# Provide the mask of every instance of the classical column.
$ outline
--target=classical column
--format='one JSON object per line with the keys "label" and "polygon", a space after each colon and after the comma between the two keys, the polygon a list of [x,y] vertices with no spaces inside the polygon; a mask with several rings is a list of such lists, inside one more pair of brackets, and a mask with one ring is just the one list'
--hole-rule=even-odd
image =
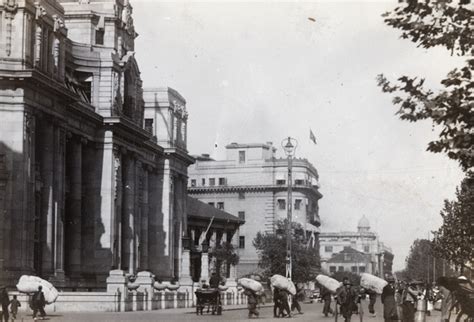
{"label": "classical column", "polygon": [[68,267],[67,267],[69,275],[74,276],[78,276],[81,272],[81,228],[82,206],[82,143],[80,138],[75,137],[70,142],[70,155],[68,159],[68,173],[70,177],[70,189],[68,202],[67,227],[68,234],[66,237],[68,240],[68,248],[66,252]]}
{"label": "classical column", "polygon": [[128,154],[125,160],[124,169],[124,175],[123,179],[124,183],[123,199],[122,228],[122,265],[124,269],[128,269],[129,273],[133,273],[135,269],[135,241],[134,243],[135,229],[134,225],[135,217],[135,203],[134,205],[135,197],[135,158],[130,154]]}
{"label": "classical column", "polygon": [[148,229],[149,225],[148,221],[149,209],[148,197],[149,189],[149,183],[148,166],[145,165],[145,168],[143,169],[141,199],[141,217],[140,240],[140,263],[139,267],[143,270],[149,270],[148,257]]}
{"label": "classical column", "polygon": [[114,231],[113,236],[112,259],[112,264],[113,268],[118,269],[122,269],[122,214],[123,192],[123,183],[122,176],[123,160],[122,155],[119,148],[115,147],[113,152],[114,154],[114,172],[115,176],[114,189],[114,201],[115,207],[113,216],[114,220],[113,223]]}
{"label": "classical column", "polygon": [[53,183],[54,140],[54,128],[50,122],[45,121],[41,123],[41,167],[42,189],[41,194],[42,216],[41,222],[42,230],[41,236],[42,252],[42,274],[49,274],[53,273],[53,253],[54,249],[53,244],[54,240],[53,231],[54,233],[53,190],[54,181]]}
{"label": "classical column", "polygon": [[64,279],[64,210],[65,188],[65,151],[66,143],[65,130],[56,125],[55,130],[54,176],[54,230],[55,234],[54,245],[55,252],[54,257],[54,264],[55,276],[60,280]]}

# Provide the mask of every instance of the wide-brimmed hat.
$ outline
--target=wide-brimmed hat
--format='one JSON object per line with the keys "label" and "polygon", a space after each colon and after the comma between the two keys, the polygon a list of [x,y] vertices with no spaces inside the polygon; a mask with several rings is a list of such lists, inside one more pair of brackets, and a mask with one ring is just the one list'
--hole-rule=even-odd
{"label": "wide-brimmed hat", "polygon": [[395,278],[392,276],[387,276],[386,279],[387,282],[395,282]]}
{"label": "wide-brimmed hat", "polygon": [[349,281],[351,280],[344,280],[343,283],[343,285],[351,285],[353,284]]}

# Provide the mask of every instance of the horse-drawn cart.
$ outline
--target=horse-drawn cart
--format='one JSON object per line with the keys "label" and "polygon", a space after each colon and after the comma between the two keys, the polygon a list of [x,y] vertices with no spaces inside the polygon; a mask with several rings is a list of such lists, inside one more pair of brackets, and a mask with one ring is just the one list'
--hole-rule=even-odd
{"label": "horse-drawn cart", "polygon": [[202,315],[205,308],[207,307],[207,313],[210,313],[220,315],[222,314],[222,307],[221,298],[220,294],[219,289],[199,289],[195,291],[197,300],[196,303],[196,313],[197,315],[201,314]]}

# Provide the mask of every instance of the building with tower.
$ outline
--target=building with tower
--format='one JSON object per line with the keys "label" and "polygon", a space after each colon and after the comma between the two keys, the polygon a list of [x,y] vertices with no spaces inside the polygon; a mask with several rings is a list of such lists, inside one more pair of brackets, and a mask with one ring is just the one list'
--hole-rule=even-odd
{"label": "building with tower", "polygon": [[[275,158],[276,148],[270,142],[251,144],[232,143],[226,146],[226,160],[213,160],[207,155],[198,156],[195,163],[188,168],[188,191],[189,195],[217,208],[236,216],[246,221],[240,228],[240,234],[238,242],[240,260],[237,269],[237,276],[258,272],[258,255],[252,243],[258,232],[274,233],[277,221],[287,219],[287,194],[288,158]],[[293,221],[301,224],[305,230],[312,247],[318,247],[318,241],[320,221],[318,201],[322,198],[319,188],[319,176],[317,170],[308,160],[295,158],[293,162],[293,199]]]}
{"label": "building with tower", "polygon": [[186,143],[187,112],[185,100],[174,90],[167,88],[143,90],[139,68],[134,56],[134,42],[137,34],[134,28],[131,5],[128,0],[6,0],[0,2],[0,118],[0,222],[0,284],[13,287],[21,274],[36,275],[54,282],[55,287],[69,289],[105,289],[110,270],[122,275],[148,271],[164,280],[178,279],[183,271],[183,242],[187,237],[187,167],[195,160],[187,154]]}
{"label": "building with tower", "polygon": [[320,253],[322,264],[322,268],[328,273],[333,273],[337,271],[347,271],[355,273],[360,273],[367,272],[382,277],[392,274],[392,265],[394,256],[392,250],[382,242],[376,232],[371,231],[370,222],[364,215],[359,221],[355,232],[321,232],[320,237]]}

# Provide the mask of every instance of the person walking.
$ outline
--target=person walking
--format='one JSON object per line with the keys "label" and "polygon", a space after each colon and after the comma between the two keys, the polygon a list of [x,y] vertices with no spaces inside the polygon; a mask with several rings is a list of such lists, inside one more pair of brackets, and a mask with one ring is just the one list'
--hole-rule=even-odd
{"label": "person walking", "polygon": [[394,321],[399,321],[400,319],[397,308],[397,302],[395,296],[397,291],[395,287],[395,280],[391,275],[385,280],[389,283],[382,289],[381,301],[383,305],[383,313],[385,322]]}
{"label": "person walking", "polygon": [[402,293],[402,299],[403,315],[402,322],[414,322],[415,316],[415,310],[418,297],[421,293],[419,291],[417,287],[418,283],[412,280],[405,288]]}
{"label": "person walking", "polygon": [[372,317],[376,317],[375,309],[375,305],[377,297],[377,293],[369,289],[365,289],[365,294],[367,294],[369,299],[368,309],[369,313]]}
{"label": "person walking", "polygon": [[273,290],[273,303],[274,301],[273,314],[274,318],[277,318],[282,316],[283,314],[283,310],[281,298],[279,289],[275,287]]}
{"label": "person walking", "polygon": [[325,317],[328,317],[328,314],[334,314],[334,312],[331,307],[332,295],[330,291],[326,288],[325,287],[321,287],[321,297],[324,303],[323,309],[323,313]]}
{"label": "person walking", "polygon": [[0,302],[2,313],[0,317],[0,321],[8,322],[9,320],[9,314],[8,307],[10,303],[9,297],[7,292],[6,287],[2,286],[1,288],[0,286]]}
{"label": "person walking", "polygon": [[257,294],[253,291],[249,289],[246,288],[244,292],[244,294],[248,297],[247,306],[249,312],[248,313],[248,318],[252,318],[252,316],[254,316],[259,317],[259,313],[257,309],[258,299]]}
{"label": "person walking", "polygon": [[456,289],[455,281],[443,276],[438,278],[437,282],[439,289],[436,299],[437,300],[441,299],[441,311],[440,322],[449,322],[451,314],[451,310],[454,305],[454,300],[452,290]]}
{"label": "person walking", "polygon": [[12,315],[12,321],[16,319],[18,311],[18,308],[21,307],[21,303],[20,302],[17,298],[17,295],[13,295],[13,299],[10,302],[10,311]]}
{"label": "person walking", "polygon": [[303,287],[296,285],[296,294],[292,296],[291,312],[294,312],[295,308],[297,310],[299,314],[303,314],[301,307],[298,301],[302,301],[304,297],[304,291]]}
{"label": "person walking", "polygon": [[44,308],[46,304],[44,294],[42,291],[42,285],[38,286],[38,291],[37,291],[33,294],[32,301],[33,317],[34,320],[38,320],[38,316],[37,318],[38,312],[39,312],[41,319],[44,319],[46,315]]}
{"label": "person walking", "polygon": [[345,322],[350,322],[352,314],[353,314],[354,310],[357,306],[358,295],[350,282],[348,278],[344,278],[342,287],[339,291],[337,295],[337,299],[340,309],[340,311],[343,317]]}

